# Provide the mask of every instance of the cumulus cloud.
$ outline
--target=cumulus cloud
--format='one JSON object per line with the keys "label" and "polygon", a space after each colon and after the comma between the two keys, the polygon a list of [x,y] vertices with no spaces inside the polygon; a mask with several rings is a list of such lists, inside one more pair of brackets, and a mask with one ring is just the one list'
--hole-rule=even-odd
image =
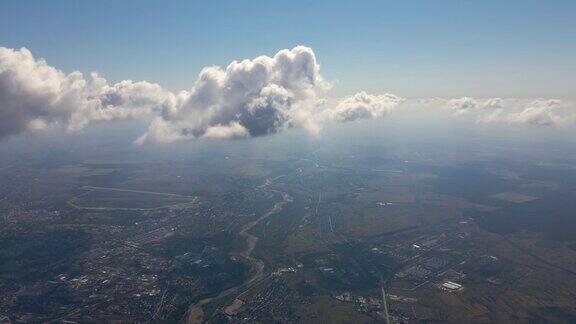
{"label": "cumulus cloud", "polygon": [[329,119],[342,122],[348,121],[352,121],[360,119],[370,119],[379,118],[389,113],[405,100],[393,94],[374,95],[368,94],[365,92],[360,92],[352,96],[347,97],[340,101],[334,109],[327,110],[327,114],[329,115]]}
{"label": "cumulus cloud", "polygon": [[290,50],[282,50],[272,57],[261,56],[252,60],[234,61],[224,69],[216,66],[206,68],[201,71],[192,89],[178,95],[178,104],[166,108],[152,123],[146,134],[139,138],[139,144],[147,141],[168,142],[179,139],[190,139],[206,137],[215,138],[261,136],[275,133],[289,127],[317,127],[314,110],[323,99],[323,95],[328,90],[329,85],[320,74],[320,67],[311,48],[298,46]]}
{"label": "cumulus cloud", "polygon": [[[461,97],[463,98],[447,99],[434,99],[439,102],[452,111],[457,115],[463,114],[471,112],[476,113],[480,110],[489,110],[498,109],[502,108],[502,98],[477,99],[469,97]],[[442,101],[446,101],[443,104]]]}
{"label": "cumulus cloud", "polygon": [[499,123],[524,124],[543,126],[551,126],[566,125],[574,121],[574,116],[570,111],[563,109],[561,101],[556,99],[540,99],[529,102],[523,102],[516,106],[512,105],[506,109],[499,109],[493,113],[486,116],[481,116],[478,120],[482,122]]}
{"label": "cumulus cloud", "polygon": [[485,109],[501,109],[503,106],[503,102],[501,98],[489,98],[484,101],[482,107]]}
{"label": "cumulus cloud", "polygon": [[452,110],[457,114],[461,114],[469,111],[478,108],[478,104],[476,100],[472,98],[468,97],[461,97],[463,98],[451,99],[448,102],[448,107]]}
{"label": "cumulus cloud", "polygon": [[523,124],[539,126],[562,126],[573,124],[576,118],[572,109],[574,104],[565,103],[557,99],[516,99],[488,98],[480,99],[469,97],[463,97],[461,98],[445,99],[439,98],[411,100],[408,105],[415,106],[421,106],[429,109],[434,108],[443,108],[458,117],[462,117],[466,116],[475,120],[479,123],[492,123]]}
{"label": "cumulus cloud", "polygon": [[380,118],[387,115],[401,105],[443,108],[457,116],[469,116],[480,122],[543,125],[564,125],[575,121],[573,114],[563,106],[561,101],[552,99],[524,100],[494,98],[482,99],[467,97],[448,99],[442,98],[407,100],[392,94],[371,94],[360,92],[335,102],[327,99],[327,93],[331,86],[320,73],[320,67],[312,48],[297,46],[291,49],[284,49],[272,56],[263,56],[230,63],[226,68],[215,66],[203,68],[190,89],[178,92],[167,91],[157,84],[127,80],[111,84],[94,72],[87,75],[77,71],[67,74],[49,65],[45,60],[36,58],[25,48],[18,50],[0,47],[0,138],[29,131],[38,132],[57,127],[76,132],[90,123],[152,116],[149,128],[135,143],[157,142],[166,143],[180,140],[242,138],[273,134],[292,127],[303,127],[312,134],[318,134],[326,122],[350,122],[355,120]]}
{"label": "cumulus cloud", "polygon": [[24,132],[28,130],[37,131],[55,127],[64,127],[71,131],[79,130],[90,122],[139,117],[155,109],[160,110],[174,101],[173,95],[163,90],[160,86],[146,82],[123,81],[116,84],[110,85],[95,73],[85,76],[77,71],[67,74],[49,65],[42,59],[36,59],[26,47],[19,50],[0,47],[0,138]]}
{"label": "cumulus cloud", "polygon": [[508,115],[507,121],[515,123],[520,123],[536,125],[543,125],[547,126],[554,125],[558,125],[563,122],[563,118],[560,116],[555,114],[553,110],[548,107],[529,107],[524,110],[518,113]]}
{"label": "cumulus cloud", "polygon": [[45,60],[36,58],[25,48],[18,50],[0,47],[0,137],[31,131],[39,131],[59,127],[72,131],[78,131],[93,122],[154,116],[147,130],[136,142],[172,142],[178,140],[205,138],[238,138],[269,135],[292,127],[302,127],[314,134],[319,133],[323,123],[331,121],[344,122],[365,118],[377,118],[383,116],[403,101],[393,94],[371,95],[362,91],[331,106],[327,106],[325,96],[330,87],[320,73],[320,66],[312,49],[304,46],[297,46],[292,49],[281,50],[273,56],[261,56],[250,60],[234,61],[225,68],[214,66],[203,68],[191,89],[174,93],[147,81],[135,82],[128,80],[110,84],[96,73],[85,75],[77,71],[67,74],[48,64]]}
{"label": "cumulus cloud", "polygon": [[226,126],[218,125],[209,127],[205,132],[204,137],[209,138],[219,139],[234,138],[243,138],[249,136],[248,130],[238,122],[233,122]]}

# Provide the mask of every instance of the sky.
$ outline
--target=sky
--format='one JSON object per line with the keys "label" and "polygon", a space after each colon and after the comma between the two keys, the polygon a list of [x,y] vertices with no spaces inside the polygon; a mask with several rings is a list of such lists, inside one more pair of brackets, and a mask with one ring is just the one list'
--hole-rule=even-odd
{"label": "sky", "polygon": [[519,126],[542,127],[576,127],[576,18],[576,1],[257,1],[33,1],[3,1],[0,13],[0,140],[25,134],[35,134],[56,129],[77,134],[93,124],[130,120],[147,125],[133,143],[137,145],[204,139],[232,139],[267,136],[295,128],[303,129],[313,136],[320,136],[326,125],[382,118],[401,112],[412,111],[415,117],[426,120],[428,115],[441,116],[449,123],[498,124],[514,129]]}
{"label": "sky", "polygon": [[232,60],[249,59],[262,55],[272,56],[280,50],[303,44],[313,49],[325,78],[333,85],[330,96],[343,97],[361,91],[375,93],[390,92],[406,98],[447,97],[470,97],[541,98],[573,99],[576,80],[576,1],[244,1],[22,1],[3,1],[0,13],[0,46],[15,48],[26,47],[37,57],[45,58],[49,64],[68,73],[78,69],[85,73],[96,71],[112,83],[127,79],[153,81],[172,91],[190,89],[203,67],[214,65],[227,66]]}

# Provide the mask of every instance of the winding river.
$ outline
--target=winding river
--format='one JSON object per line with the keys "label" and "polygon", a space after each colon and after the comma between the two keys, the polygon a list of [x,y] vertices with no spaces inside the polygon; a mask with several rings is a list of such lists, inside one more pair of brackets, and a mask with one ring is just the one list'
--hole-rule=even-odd
{"label": "winding river", "polygon": [[251,230],[262,221],[275,214],[280,212],[286,204],[292,202],[293,198],[287,193],[277,190],[269,188],[273,181],[267,179],[265,184],[260,187],[269,192],[281,195],[282,199],[276,203],[265,213],[257,219],[244,225],[239,234],[244,238],[246,243],[242,252],[240,252],[239,257],[247,261],[250,265],[253,275],[240,284],[223,291],[215,297],[203,299],[189,307],[182,323],[204,323],[204,315],[203,306],[211,302],[213,302],[250,288],[255,283],[264,277],[264,269],[265,265],[263,261],[251,255],[257,244],[260,238],[250,233]]}

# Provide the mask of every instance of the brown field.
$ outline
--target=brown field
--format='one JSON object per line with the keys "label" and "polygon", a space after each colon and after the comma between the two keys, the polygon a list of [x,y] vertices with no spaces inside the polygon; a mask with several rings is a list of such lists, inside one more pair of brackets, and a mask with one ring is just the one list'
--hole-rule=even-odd
{"label": "brown field", "polygon": [[504,192],[490,196],[493,198],[509,202],[516,203],[523,203],[531,201],[532,201],[539,198],[523,194],[516,192]]}

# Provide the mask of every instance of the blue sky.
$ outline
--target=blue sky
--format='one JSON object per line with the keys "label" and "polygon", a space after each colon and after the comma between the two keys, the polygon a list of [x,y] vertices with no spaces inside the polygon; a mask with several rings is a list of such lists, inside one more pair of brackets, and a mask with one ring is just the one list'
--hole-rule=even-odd
{"label": "blue sky", "polygon": [[362,90],[375,93],[392,92],[405,97],[552,97],[573,99],[576,82],[576,1],[247,1],[141,1],[3,1],[0,12],[0,46],[15,48],[26,46],[37,56],[46,58],[50,64],[68,72],[75,70],[85,72],[96,71],[111,81],[130,79],[156,82],[171,90],[190,88],[202,67],[210,65],[226,65],[233,59],[251,58],[263,54],[272,55],[280,49],[302,44],[313,48],[322,66],[322,74],[335,85],[332,95],[343,96]]}

